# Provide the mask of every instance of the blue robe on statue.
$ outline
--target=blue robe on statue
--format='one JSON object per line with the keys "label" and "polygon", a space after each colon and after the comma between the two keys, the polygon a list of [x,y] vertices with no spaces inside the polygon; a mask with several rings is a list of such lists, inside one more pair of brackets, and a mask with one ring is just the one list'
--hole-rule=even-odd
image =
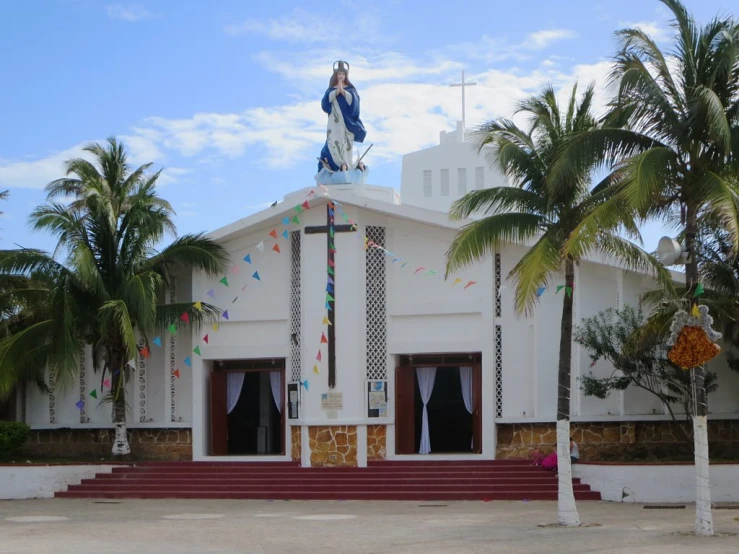
{"label": "blue robe on statue", "polygon": [[[366,131],[360,117],[360,98],[354,86],[349,86],[344,89],[348,97],[337,93],[337,88],[328,88],[323,97],[321,105],[323,110],[328,116],[327,139],[320,155],[321,159],[326,161],[331,170],[339,171],[342,164],[346,164],[349,169],[353,170],[352,164],[353,156],[353,142],[363,143],[366,136]],[[323,165],[319,160],[318,171],[325,170]],[[336,107],[340,108],[335,112]]]}

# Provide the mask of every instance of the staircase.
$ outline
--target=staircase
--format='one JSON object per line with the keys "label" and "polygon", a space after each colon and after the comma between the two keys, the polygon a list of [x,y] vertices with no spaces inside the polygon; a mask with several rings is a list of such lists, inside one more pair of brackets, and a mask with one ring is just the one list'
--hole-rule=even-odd
{"label": "staircase", "polygon": [[[478,500],[557,500],[557,485],[556,474],[532,466],[526,460],[501,460],[497,461],[393,461],[371,462],[367,468],[302,468],[291,462],[266,463],[232,462],[146,462],[124,467],[115,467],[112,473],[99,474],[55,495],[60,498],[193,499],[350,500],[404,500],[411,501]],[[573,479],[576,500],[600,500],[602,496],[578,479]]]}

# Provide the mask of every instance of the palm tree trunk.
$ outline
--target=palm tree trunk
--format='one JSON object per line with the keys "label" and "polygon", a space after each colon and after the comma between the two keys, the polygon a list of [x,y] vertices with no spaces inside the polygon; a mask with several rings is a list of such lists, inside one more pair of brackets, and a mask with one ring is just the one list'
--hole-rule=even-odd
{"label": "palm tree trunk", "polygon": [[127,369],[122,365],[125,363],[121,355],[114,353],[111,357],[111,361],[110,368],[112,372],[112,382],[113,406],[115,429],[115,437],[113,442],[112,453],[113,456],[122,456],[129,455],[131,451],[127,435],[126,418],[125,384],[124,373]]}
{"label": "palm tree trunk", "polygon": [[[700,366],[692,369],[692,377],[694,404],[693,424],[695,469],[696,473],[696,514],[694,526],[695,534],[705,536],[714,535],[712,516],[710,488],[710,474],[708,454],[707,413],[707,397],[705,387],[705,368]],[[688,297],[691,302],[691,307],[698,302],[694,297],[694,292],[699,282],[699,275],[695,241],[698,229],[696,208],[689,202],[686,207],[686,247],[688,255],[688,260],[686,264],[686,281],[688,288]]]}
{"label": "palm tree trunk", "polygon": [[570,400],[572,344],[574,278],[574,262],[568,258],[565,262],[565,289],[561,325],[558,377],[557,434],[558,488],[558,521],[560,525],[571,526],[576,526],[580,524],[579,516],[575,502],[572,480],[570,452]]}

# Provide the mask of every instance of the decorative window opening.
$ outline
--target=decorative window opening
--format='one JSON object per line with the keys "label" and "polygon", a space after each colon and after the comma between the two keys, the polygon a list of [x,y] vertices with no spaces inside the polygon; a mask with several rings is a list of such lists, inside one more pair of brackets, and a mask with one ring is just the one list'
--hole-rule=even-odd
{"label": "decorative window opening", "polygon": [[499,318],[502,314],[501,297],[501,257],[499,253],[495,253],[495,269],[494,267],[495,274],[495,316]]}
{"label": "decorative window opening", "polygon": [[478,191],[484,188],[484,167],[475,167],[475,187]]}
{"label": "decorative window opening", "polygon": [[143,423],[146,422],[146,359],[143,353],[143,349],[147,346],[145,341],[143,338],[139,340],[139,355],[138,364],[139,374],[138,378],[139,386],[139,422]]}
{"label": "decorative window opening", "polygon": [[458,168],[458,194],[460,197],[465,195],[467,192],[467,172],[466,168]]}
{"label": "decorative window opening", "polygon": [[441,169],[441,196],[449,196],[449,169]]}
{"label": "decorative window opening", "polygon": [[[169,373],[170,403],[170,422],[176,422],[176,377],[175,373],[176,369],[176,335],[171,335],[169,341]],[[173,277],[171,281],[168,300],[170,305],[176,303],[176,281]]]}
{"label": "decorative window opening", "polygon": [[424,197],[429,198],[432,196],[432,170],[423,170],[423,185]]}
{"label": "decorative window opening", "polygon": [[[366,253],[366,378],[378,380],[387,378],[387,339],[386,312],[386,256],[384,251],[378,248],[367,248]],[[385,248],[385,227],[367,226],[366,231],[367,238],[379,246]]]}
{"label": "decorative window opening", "polygon": [[290,307],[291,323],[290,327],[291,331],[290,342],[291,346],[290,365],[292,381],[301,381],[302,354],[301,353],[301,321],[302,317],[301,302],[301,230],[291,232],[291,275],[290,280],[291,286]]}
{"label": "decorative window opening", "polygon": [[83,349],[80,357],[79,376],[80,386],[79,390],[80,412],[80,423],[83,424],[87,422],[85,406],[86,404],[86,384],[85,349]]}
{"label": "decorative window opening", "polygon": [[496,417],[500,419],[503,415],[503,389],[502,376],[503,372],[502,355],[502,329],[500,325],[495,325],[495,395]]}

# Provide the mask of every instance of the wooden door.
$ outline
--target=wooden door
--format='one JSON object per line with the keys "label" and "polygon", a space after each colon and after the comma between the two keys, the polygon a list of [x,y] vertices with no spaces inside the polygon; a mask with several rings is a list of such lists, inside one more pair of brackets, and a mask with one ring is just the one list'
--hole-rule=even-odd
{"label": "wooden door", "polygon": [[223,371],[211,371],[210,404],[211,432],[211,454],[221,456],[228,455],[228,423],[227,400],[227,372]]}
{"label": "wooden door", "polygon": [[473,366],[472,370],[472,374],[473,418],[473,453],[482,453],[482,439],[483,435],[482,422],[482,374],[480,366]]}
{"label": "wooden door", "polygon": [[415,427],[415,369],[411,367],[398,367],[396,370],[395,386],[396,390],[395,410],[396,454],[416,454]]}

